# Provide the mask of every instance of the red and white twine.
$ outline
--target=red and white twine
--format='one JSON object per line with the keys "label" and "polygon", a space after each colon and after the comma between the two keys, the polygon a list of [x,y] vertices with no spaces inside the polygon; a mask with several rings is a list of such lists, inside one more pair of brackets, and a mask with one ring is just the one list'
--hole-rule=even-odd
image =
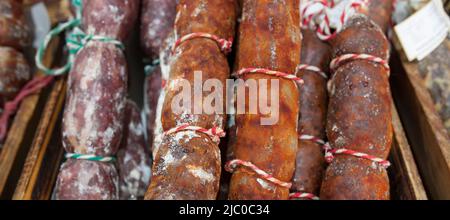
{"label": "red and white twine", "polygon": [[325,9],[324,16],[323,20],[322,21],[319,25],[316,31],[319,38],[322,40],[326,41],[334,38],[337,34],[337,33],[341,32],[345,24],[352,12],[356,11],[360,8],[367,5],[368,4],[368,0],[354,0],[349,4],[348,4],[342,12],[339,19],[339,22],[337,23],[334,31],[332,31],[330,18],[330,14],[329,9],[334,6],[334,2],[329,8]]}
{"label": "red and white twine", "polygon": [[328,80],[328,75],[324,72],[318,67],[310,65],[302,64],[300,65],[298,65],[296,69],[297,72],[304,70],[305,70],[309,71],[314,72],[323,77],[324,79]]}
{"label": "red and white twine", "polygon": [[262,68],[243,68],[233,75],[237,77],[247,74],[254,74],[259,73],[282,78],[286,79],[291,80],[300,84],[304,84],[304,80],[300,78],[295,75],[282,72],[278,71],[271,70]]}
{"label": "red and white twine", "polygon": [[170,129],[163,134],[168,135],[176,133],[183,131],[191,131],[203,133],[209,136],[213,141],[217,143],[220,142],[220,138],[224,137],[227,135],[226,134],[222,129],[217,127],[213,127],[212,129],[207,129],[200,127],[196,126],[192,126],[188,124],[186,124]]}
{"label": "red and white twine", "polygon": [[346,148],[333,149],[330,144],[319,138],[309,135],[301,135],[299,139],[301,140],[314,142],[320,145],[324,149],[325,153],[325,158],[328,163],[330,163],[334,160],[335,156],[340,154],[343,155],[348,155],[369,160],[374,162],[378,164],[382,167],[387,169],[391,164],[389,161],[380,158],[364,153],[358,152],[353,150],[345,149]]}
{"label": "red and white twine", "polygon": [[325,157],[326,161],[330,163],[334,160],[336,154],[337,155],[348,155],[372,161],[376,163],[382,167],[386,169],[390,166],[392,166],[390,162],[381,158],[376,157],[368,154],[355,151],[344,148],[334,149],[328,144],[326,144],[325,146],[324,144],[325,152]]}
{"label": "red and white twine", "polygon": [[292,187],[292,183],[288,182],[285,182],[276,178],[259,168],[255,165],[253,163],[237,159],[230,161],[225,165],[226,172],[227,171],[231,173],[235,172],[238,167],[241,166],[251,169],[254,172],[260,177],[267,181],[272,183],[278,186],[290,189]]}
{"label": "red and white twine", "polygon": [[322,146],[326,144],[327,143],[323,140],[319,138],[315,137],[311,135],[302,135],[298,138],[301,140],[306,141],[311,141],[318,144]]}
{"label": "red and white twine", "polygon": [[366,60],[372,62],[377,63],[381,65],[389,72],[390,71],[389,62],[381,58],[372,55],[366,54],[346,54],[333,59],[331,63],[330,62],[330,67],[332,71],[335,71],[342,63],[355,60]]}
{"label": "red and white twine", "polygon": [[176,41],[172,49],[174,54],[176,49],[176,48],[180,46],[183,42],[193,39],[198,38],[205,38],[210,39],[217,42],[218,45],[223,53],[227,54],[231,52],[232,50],[233,43],[233,39],[232,38],[228,40],[226,39],[221,38],[215,35],[207,33],[195,32],[197,33],[193,33],[185,35]]}
{"label": "red and white twine", "polygon": [[297,193],[292,193],[289,195],[289,199],[292,200],[301,199],[316,200],[320,200],[320,198],[315,195],[310,193],[296,192]]}
{"label": "red and white twine", "polygon": [[315,29],[316,24],[314,19],[324,13],[326,9],[329,5],[327,0],[311,0],[301,5],[301,9],[302,25],[303,28],[308,28]]}

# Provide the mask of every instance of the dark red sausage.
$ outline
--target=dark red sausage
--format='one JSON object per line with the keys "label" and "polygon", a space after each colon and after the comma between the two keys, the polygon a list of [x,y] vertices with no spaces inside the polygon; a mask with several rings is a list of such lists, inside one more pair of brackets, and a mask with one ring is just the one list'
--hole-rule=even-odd
{"label": "dark red sausage", "polygon": [[126,111],[125,122],[125,129],[120,149],[117,155],[118,163],[120,198],[124,200],[134,200],[143,198],[149,184],[151,172],[151,156],[149,151],[146,147],[145,137],[144,135],[145,131],[141,117],[139,107],[132,101],[128,99],[125,113]]}
{"label": "dark red sausage", "polygon": [[[388,156],[392,142],[393,132],[391,122],[391,99],[388,72],[382,65],[365,60],[354,60],[343,64],[335,71],[331,86],[327,130],[328,138],[333,148],[346,148],[378,157],[385,160]],[[321,199],[363,199],[374,200],[389,199],[389,181],[386,170],[369,160],[346,155],[337,155],[335,159],[328,167],[321,190]],[[334,58],[350,53],[361,54],[369,54],[387,60],[389,56],[389,44],[381,29],[369,19],[362,15],[357,15],[348,21],[345,28],[333,42],[332,54]]]}
{"label": "dark red sausage", "polygon": [[[327,83],[328,80],[316,72],[305,70],[297,74],[306,82],[300,88],[300,105],[299,136],[304,135],[309,135],[320,139],[325,140],[326,136],[325,131],[328,100]],[[299,146],[296,159],[296,168],[293,180],[293,190],[297,192],[312,193],[316,195],[319,193],[325,166],[324,154],[321,145],[309,140],[300,140]],[[320,40],[314,31],[310,30],[303,30],[302,53],[302,63],[320,68],[324,73],[328,73],[331,51],[327,43]]]}

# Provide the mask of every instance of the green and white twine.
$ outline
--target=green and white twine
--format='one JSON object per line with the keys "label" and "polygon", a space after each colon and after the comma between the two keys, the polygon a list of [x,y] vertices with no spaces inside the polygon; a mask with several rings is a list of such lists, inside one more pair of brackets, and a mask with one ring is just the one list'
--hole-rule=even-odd
{"label": "green and white twine", "polygon": [[[48,75],[52,75],[56,76],[65,74],[71,69],[76,55],[88,42],[93,41],[97,41],[106,43],[110,43],[115,45],[119,48],[123,50],[125,48],[122,42],[109,37],[107,37],[89,34],[89,35],[82,31],[79,27],[81,25],[82,15],[82,0],[72,0],[72,4],[76,10],[76,17],[64,23],[60,24],[49,32],[42,43],[38,49],[35,57],[35,61],[38,68]],[[54,37],[59,36],[62,32],[72,30],[70,34],[66,38],[66,45],[69,51],[69,55],[67,63],[63,66],[59,68],[52,69],[47,67],[43,64],[43,58],[46,50],[49,44]]]}
{"label": "green and white twine", "polygon": [[71,153],[67,153],[66,156],[67,160],[68,159],[85,160],[99,162],[111,163],[116,161],[116,158],[114,157],[104,157],[93,155],[77,154]]}

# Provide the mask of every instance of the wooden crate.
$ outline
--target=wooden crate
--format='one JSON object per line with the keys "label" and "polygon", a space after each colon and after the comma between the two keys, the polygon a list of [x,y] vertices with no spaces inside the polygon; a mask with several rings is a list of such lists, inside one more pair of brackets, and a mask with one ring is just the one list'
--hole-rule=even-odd
{"label": "wooden crate", "polygon": [[[24,99],[14,117],[11,118],[12,123],[9,127],[7,136],[0,152],[0,199],[6,199],[11,197],[14,191],[15,186],[20,176],[21,170],[33,138],[34,132],[40,119],[40,115],[45,104],[49,89],[43,89],[43,90]],[[48,51],[44,57],[43,63],[48,66],[53,65],[56,55],[60,51],[61,47],[58,38],[49,45]],[[57,4],[49,5],[48,10],[51,24],[55,24],[60,21],[63,10],[59,10],[59,7],[62,1]],[[35,71],[33,77],[41,77],[45,74],[40,71]]]}
{"label": "wooden crate", "polygon": [[[398,46],[394,62],[399,65],[393,65],[392,84],[393,92],[399,112],[412,148],[418,167],[428,194],[431,199],[450,199],[450,161],[450,139],[448,134],[439,115],[434,106],[432,98],[420,74],[417,62],[408,62],[402,53]],[[448,39],[446,44],[450,44]]]}

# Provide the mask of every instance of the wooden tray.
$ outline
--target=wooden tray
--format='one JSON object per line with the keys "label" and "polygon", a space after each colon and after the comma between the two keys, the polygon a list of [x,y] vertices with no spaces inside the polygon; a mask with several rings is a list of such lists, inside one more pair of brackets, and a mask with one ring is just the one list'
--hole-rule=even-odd
{"label": "wooden tray", "polygon": [[392,88],[398,109],[413,151],[421,175],[428,194],[431,199],[450,199],[450,139],[448,134],[439,115],[434,106],[432,98],[420,75],[418,64],[413,62],[408,62],[404,56],[397,56],[403,52],[397,50],[394,63],[399,65],[393,65],[392,84]]}
{"label": "wooden tray", "polygon": [[[0,153],[0,198],[3,199],[10,198],[12,195],[23,165],[36,128],[39,121],[39,117],[46,102],[45,98],[48,95],[49,89],[45,89],[24,99],[14,117],[11,118],[12,122],[8,129],[8,133]],[[43,63],[48,66],[51,66],[54,62],[55,55],[61,48],[58,40],[57,39],[49,45],[48,51],[44,57]],[[57,3],[59,4],[49,5],[48,10],[49,16],[51,19],[50,23],[55,24],[60,20],[62,11],[58,10],[60,2]],[[40,77],[44,75],[41,71],[36,71],[33,76],[36,77]]]}

